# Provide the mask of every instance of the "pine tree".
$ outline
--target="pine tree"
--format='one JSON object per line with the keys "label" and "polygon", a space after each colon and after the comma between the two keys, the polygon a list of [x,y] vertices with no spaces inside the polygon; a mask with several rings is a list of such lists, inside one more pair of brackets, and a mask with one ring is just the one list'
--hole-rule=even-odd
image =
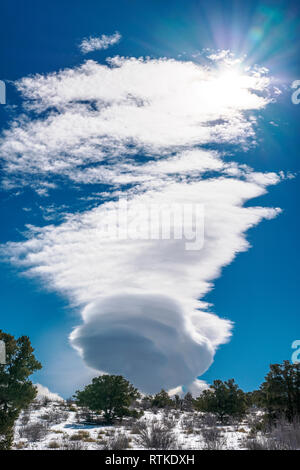
{"label": "pine tree", "polygon": [[173,401],[168,394],[163,388],[160,392],[155,395],[152,402],[152,406],[154,407],[161,408],[165,408],[170,407],[170,408],[174,406],[174,402]]}
{"label": "pine tree", "polygon": [[0,330],[0,340],[4,341],[6,349],[6,364],[0,365],[0,450],[9,450],[12,445],[14,424],[21,411],[29,405],[36,395],[37,391],[28,377],[34,372],[42,367],[33,354],[34,349],[32,347],[29,339],[26,335],[16,339],[10,335],[5,333]]}
{"label": "pine tree", "polygon": [[132,386],[126,379],[121,376],[111,375],[103,375],[93,379],[91,384],[87,385],[82,391],[76,391],[74,397],[78,405],[86,407],[98,413],[103,412],[106,422],[111,423],[113,422],[115,418],[121,418],[124,416],[129,416],[131,413],[129,407],[134,400],[140,397],[139,391]]}
{"label": "pine tree", "polygon": [[238,386],[234,381],[234,378],[224,382],[220,380],[215,380],[209,390],[204,390],[198,398],[194,401],[196,410],[215,413],[223,423],[229,416],[236,417],[242,417],[246,413],[247,407],[246,395]]}
{"label": "pine tree", "polygon": [[194,408],[194,400],[192,395],[189,391],[184,397],[182,403],[182,409],[185,411],[192,411]]}
{"label": "pine tree", "polygon": [[174,397],[174,405],[176,409],[181,410],[182,410],[183,403],[183,399],[177,394]]}
{"label": "pine tree", "polygon": [[288,420],[292,420],[296,416],[300,416],[300,363],[293,364],[288,361],[284,361],[283,364],[274,364],[270,365],[270,370],[265,378],[265,382],[260,386],[260,403],[265,407],[270,418],[275,418],[282,414],[284,414]]}

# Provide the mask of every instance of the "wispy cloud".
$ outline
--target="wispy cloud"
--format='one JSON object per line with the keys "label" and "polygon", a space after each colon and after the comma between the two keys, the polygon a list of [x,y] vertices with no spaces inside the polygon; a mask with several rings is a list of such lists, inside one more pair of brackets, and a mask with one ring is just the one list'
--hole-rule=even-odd
{"label": "wispy cloud", "polygon": [[116,32],[112,35],[103,35],[100,37],[90,37],[85,39],[80,43],[79,47],[82,53],[86,54],[95,50],[99,50],[106,49],[111,46],[117,44],[121,39],[121,34],[118,32]]}
{"label": "wispy cloud", "polygon": [[65,176],[71,179],[78,176],[76,169],[80,168],[81,180],[84,181],[85,167],[89,182],[92,164],[94,175],[98,172],[98,180],[112,179],[112,172],[118,173],[119,169],[115,164],[121,156],[123,164],[142,152],[145,156],[154,155],[164,157],[169,152],[210,143],[235,143],[246,146],[255,141],[256,116],[251,111],[263,109],[270,101],[270,79],[263,73],[244,72],[239,76],[223,73],[216,67],[208,68],[197,64],[166,59],[153,60],[115,57],[106,66],[89,60],[80,67],[48,75],[24,78],[16,84],[26,100],[26,109],[34,114],[32,119],[20,117],[1,139],[0,149],[7,175],[6,184],[10,186],[21,181],[23,185],[28,177],[31,185],[35,177],[39,186],[42,178],[47,181],[54,175]]}

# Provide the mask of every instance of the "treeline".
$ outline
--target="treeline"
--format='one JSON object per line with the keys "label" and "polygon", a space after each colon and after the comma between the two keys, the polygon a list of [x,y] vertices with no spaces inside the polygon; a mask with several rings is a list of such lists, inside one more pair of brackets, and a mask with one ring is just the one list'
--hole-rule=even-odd
{"label": "treeline", "polygon": [[[221,423],[226,423],[230,418],[241,419],[253,408],[264,410],[266,419],[270,422],[274,422],[282,417],[291,422],[300,417],[300,363],[293,364],[285,360],[282,364],[272,364],[270,369],[259,389],[252,392],[245,392],[231,379],[227,381],[215,380],[211,386],[194,399],[189,392],[183,398],[178,395],[170,397],[164,389],[154,395],[142,395],[125,377],[114,375],[104,375],[94,378],[91,383],[82,390],[77,391],[70,401],[76,403],[80,408],[89,410],[98,418],[108,423],[112,423],[125,417],[139,418],[145,410],[174,409],[181,411],[195,411],[213,413]],[[37,390],[29,379],[34,372],[42,367],[35,357],[29,338],[25,336],[16,339],[0,330],[0,340],[5,341],[7,359],[6,364],[0,364],[0,449],[10,449],[13,442],[14,425],[22,410],[26,409],[36,396]]]}
{"label": "treeline", "polygon": [[74,399],[77,405],[88,408],[100,415],[102,414],[107,422],[111,422],[117,419],[121,419],[126,416],[138,416],[143,410],[152,409],[174,409],[184,411],[201,411],[215,414],[223,424],[231,417],[238,419],[243,418],[250,409],[257,408],[264,410],[268,419],[272,421],[284,416],[287,420],[291,421],[296,417],[300,417],[300,364],[292,364],[288,361],[284,361],[283,364],[274,364],[270,366],[270,370],[259,389],[252,392],[245,392],[231,379],[227,381],[215,380],[211,386],[194,399],[189,392],[183,397],[176,395],[171,398],[163,388],[158,394],[142,396],[138,390],[123,377],[112,375],[104,375],[93,379],[92,383],[74,395]]}

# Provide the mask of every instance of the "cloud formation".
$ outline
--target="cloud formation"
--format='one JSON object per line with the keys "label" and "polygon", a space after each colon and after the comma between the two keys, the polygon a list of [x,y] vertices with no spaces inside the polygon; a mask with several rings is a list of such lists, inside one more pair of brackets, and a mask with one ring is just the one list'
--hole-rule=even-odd
{"label": "cloud formation", "polygon": [[111,46],[118,43],[121,39],[121,36],[119,32],[116,32],[112,35],[103,35],[100,37],[90,37],[85,39],[80,43],[79,47],[81,51],[81,52],[85,54],[93,51],[96,50],[106,49]]}
{"label": "cloud formation", "polygon": [[31,185],[35,177],[37,186],[55,176],[59,176],[82,182],[90,182],[91,176],[99,182],[114,183],[114,175],[122,172],[124,163],[136,161],[136,156],[143,154],[144,161],[150,157],[161,158],[182,149],[213,143],[235,143],[246,146],[255,139],[256,116],[250,112],[263,109],[270,101],[270,80],[263,71],[239,72],[227,65],[209,68],[198,64],[167,59],[143,59],[116,57],[108,60],[108,66],[89,60],[79,67],[43,76],[26,77],[15,84],[25,99],[27,114],[19,117],[5,133],[0,142],[0,152],[7,176],[3,183],[9,187],[29,179]]}
{"label": "cloud formation", "polygon": [[[4,186],[31,184],[38,192],[42,184],[49,185],[55,177],[85,185],[88,197],[89,184],[109,184],[103,203],[89,210],[67,215],[63,224],[29,228],[27,241],[6,244],[1,251],[30,276],[39,276],[47,286],[68,296],[71,302],[82,309],[82,323],[72,331],[70,340],[88,366],[103,372],[123,374],[143,391],[152,393],[164,388],[186,387],[195,393],[205,385],[195,379],[211,365],[217,348],[229,340],[233,323],[212,313],[204,298],[224,267],[232,262],[237,254],[248,249],[247,231],[264,219],[271,219],[279,213],[280,209],[244,206],[246,202],[267,192],[267,186],[279,183],[283,175],[256,172],[250,166],[239,164],[223,153],[223,144],[236,144],[240,150],[254,144],[257,115],[273,98],[271,82],[265,70],[244,68],[240,62],[219,53],[210,66],[168,59],[112,58],[105,66],[89,60],[79,67],[44,76],[24,78],[16,84],[25,99],[26,113],[5,132],[0,143],[5,173]],[[198,221],[205,237],[202,249],[188,251],[189,234],[196,236],[194,220],[181,218],[184,207],[201,207],[205,218]],[[162,222],[168,221],[171,236],[162,237]],[[159,208],[159,217],[151,215],[152,207]],[[172,217],[167,218],[169,207],[173,208]],[[119,205],[117,195],[127,204]],[[206,148],[213,143],[218,150]],[[118,227],[118,232],[112,233],[112,227]]]}
{"label": "cloud formation", "polygon": [[45,399],[48,399],[52,401],[63,401],[63,399],[61,396],[56,393],[51,392],[48,388],[38,383],[35,385],[37,389],[37,399],[41,401]]}
{"label": "cloud formation", "polygon": [[86,320],[84,324],[72,332],[71,339],[73,344],[82,353],[83,359],[95,369],[123,375],[143,390],[153,393],[157,392],[159,384],[163,384],[168,390],[178,385],[178,376],[184,383],[191,384],[199,372],[205,371],[211,363],[213,356],[213,349],[209,341],[196,329],[192,330],[178,304],[169,297],[155,295],[116,295],[89,306],[84,313]]}

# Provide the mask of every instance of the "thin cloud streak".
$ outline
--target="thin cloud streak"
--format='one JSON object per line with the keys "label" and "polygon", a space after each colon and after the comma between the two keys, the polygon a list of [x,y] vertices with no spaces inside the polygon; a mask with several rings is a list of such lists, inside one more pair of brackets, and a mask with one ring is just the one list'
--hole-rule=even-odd
{"label": "thin cloud streak", "polygon": [[97,50],[105,50],[111,46],[117,44],[121,39],[121,34],[118,32],[116,32],[112,35],[103,35],[100,37],[90,37],[85,39],[80,43],[79,47],[82,53],[86,54],[87,53]]}

